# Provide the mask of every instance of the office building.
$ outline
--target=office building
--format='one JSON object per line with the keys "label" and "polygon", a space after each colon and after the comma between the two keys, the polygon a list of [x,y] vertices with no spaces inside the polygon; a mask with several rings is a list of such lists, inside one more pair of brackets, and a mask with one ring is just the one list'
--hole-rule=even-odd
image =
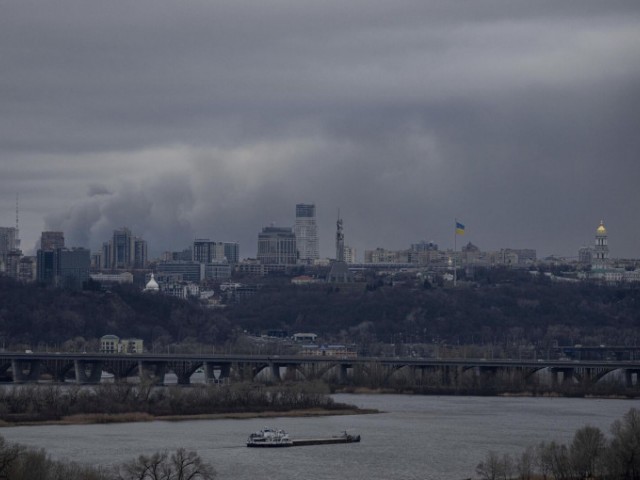
{"label": "office building", "polygon": [[134,247],[134,260],[133,267],[137,269],[142,269],[146,267],[148,262],[148,249],[147,242],[140,238],[134,237],[133,243]]}
{"label": "office building", "polygon": [[296,215],[294,229],[296,240],[296,246],[298,254],[298,262],[306,264],[312,264],[315,260],[319,259],[319,246],[318,231],[316,221],[316,209],[314,204],[296,204]]}
{"label": "office building", "polygon": [[204,278],[207,280],[211,280],[215,281],[222,280],[228,280],[231,276],[231,265],[227,262],[220,262],[216,263],[208,263],[204,264]]}
{"label": "office building", "polygon": [[257,259],[262,264],[287,265],[295,265],[297,261],[296,236],[291,228],[269,226],[271,227],[264,227],[258,238],[258,248]]}
{"label": "office building", "polygon": [[35,281],[37,277],[37,261],[36,257],[30,256],[25,256],[20,259],[18,274],[18,280],[26,283]]}
{"label": "office building", "polygon": [[41,242],[40,249],[44,251],[53,251],[59,248],[64,248],[65,244],[64,233],[59,231],[46,231],[41,233]]}
{"label": "office building", "polygon": [[90,254],[89,250],[82,248],[56,248],[58,249],[45,251],[41,249],[37,251],[37,280],[42,283],[59,287],[78,290],[82,288],[84,282],[89,279],[90,259]]}
{"label": "office building", "polygon": [[55,270],[54,277],[56,286],[76,290],[82,289],[84,283],[89,279],[90,259],[90,250],[83,248],[62,248],[55,251]]}
{"label": "office building", "polygon": [[3,256],[7,254],[11,251],[18,249],[17,244],[18,246],[17,229],[14,227],[0,227],[0,256]]}
{"label": "office building", "polygon": [[239,244],[234,242],[222,242],[212,241],[208,239],[195,239],[193,246],[193,261],[203,263],[214,263],[227,261],[229,264],[236,265],[239,261]]}
{"label": "office building", "polygon": [[46,251],[41,249],[37,251],[37,275],[36,277],[38,282],[50,285],[54,285],[55,271],[55,250]]}
{"label": "office building", "polygon": [[212,241],[208,239],[196,239],[193,244],[193,261],[200,263],[208,263],[225,256],[224,255],[224,246],[219,242]]}
{"label": "office building", "polygon": [[0,272],[12,278],[18,279],[19,264],[22,253],[19,248],[20,242],[18,236],[18,229],[13,227],[0,227]]}
{"label": "office building", "polygon": [[190,261],[163,261],[158,263],[156,270],[157,274],[156,278],[161,278],[167,276],[171,276],[176,281],[181,281],[199,283],[204,279],[205,273],[205,264],[203,263]]}
{"label": "office building", "polygon": [[239,244],[235,242],[223,242],[224,246],[224,255],[227,260],[229,264],[235,265],[239,263],[240,259]]}
{"label": "office building", "polygon": [[148,262],[148,249],[147,242],[141,238],[133,236],[131,232],[128,228],[124,227],[123,228],[114,230],[112,239],[110,241],[103,243],[101,255],[102,269],[138,269],[145,268]]}
{"label": "office building", "polygon": [[133,259],[134,255],[133,248],[133,240],[131,232],[128,228],[123,228],[114,231],[112,242],[112,251],[113,255],[112,262],[112,268],[121,269],[130,268],[133,264]]}

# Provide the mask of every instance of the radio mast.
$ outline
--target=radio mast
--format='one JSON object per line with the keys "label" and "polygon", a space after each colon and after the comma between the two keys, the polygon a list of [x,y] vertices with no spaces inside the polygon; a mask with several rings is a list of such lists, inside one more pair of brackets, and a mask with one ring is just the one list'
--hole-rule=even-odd
{"label": "radio mast", "polygon": [[19,227],[19,193],[16,193],[16,224],[15,231],[14,248],[17,250],[21,249],[20,248]]}

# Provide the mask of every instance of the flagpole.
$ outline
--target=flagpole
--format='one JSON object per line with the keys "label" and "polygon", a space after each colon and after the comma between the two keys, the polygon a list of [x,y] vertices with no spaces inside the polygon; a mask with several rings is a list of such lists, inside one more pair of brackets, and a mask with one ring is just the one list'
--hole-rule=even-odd
{"label": "flagpole", "polygon": [[454,218],[454,256],[453,254],[454,260],[454,287],[456,287],[457,283],[457,260],[456,256],[457,246],[457,218]]}

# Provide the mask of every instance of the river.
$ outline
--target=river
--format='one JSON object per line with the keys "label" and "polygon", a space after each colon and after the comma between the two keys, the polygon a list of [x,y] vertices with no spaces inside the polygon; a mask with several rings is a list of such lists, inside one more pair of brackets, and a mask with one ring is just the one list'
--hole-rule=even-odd
{"label": "river", "polygon": [[[196,451],[216,468],[220,480],[290,479],[411,480],[458,480],[475,476],[475,467],[489,451],[517,454],[527,446],[550,440],[569,442],[575,430],[587,424],[599,427],[608,434],[610,425],[632,407],[640,408],[639,401],[598,399],[365,395],[339,394],[333,397],[338,401],[381,410],[381,414],[322,417],[137,423],[96,425],[10,427],[0,429],[0,433],[8,440],[46,449],[54,458],[64,458],[85,463],[105,465],[120,463],[141,454],[150,454],[160,450],[174,450],[180,447]],[[265,426],[284,428],[292,437],[329,436],[345,430],[363,436],[360,444],[313,446],[282,449],[249,449],[244,446],[247,434]]]}

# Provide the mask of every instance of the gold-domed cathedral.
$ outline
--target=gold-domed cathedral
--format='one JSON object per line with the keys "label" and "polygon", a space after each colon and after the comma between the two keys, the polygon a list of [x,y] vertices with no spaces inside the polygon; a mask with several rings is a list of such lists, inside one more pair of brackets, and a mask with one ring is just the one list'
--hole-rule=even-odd
{"label": "gold-domed cathedral", "polygon": [[607,268],[609,264],[609,258],[608,235],[603,221],[601,221],[596,231],[595,240],[595,246],[593,255],[592,270],[603,270]]}

